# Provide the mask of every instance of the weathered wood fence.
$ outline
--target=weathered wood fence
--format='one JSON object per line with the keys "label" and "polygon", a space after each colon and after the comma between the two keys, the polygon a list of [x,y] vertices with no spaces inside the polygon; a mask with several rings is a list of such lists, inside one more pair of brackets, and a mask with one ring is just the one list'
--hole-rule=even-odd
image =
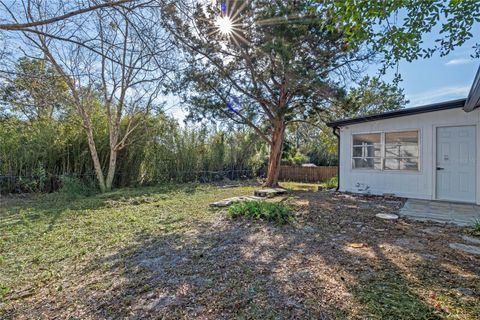
{"label": "weathered wood fence", "polygon": [[337,175],[337,167],[335,166],[304,167],[298,166],[281,166],[279,179],[286,181],[309,182],[323,182]]}

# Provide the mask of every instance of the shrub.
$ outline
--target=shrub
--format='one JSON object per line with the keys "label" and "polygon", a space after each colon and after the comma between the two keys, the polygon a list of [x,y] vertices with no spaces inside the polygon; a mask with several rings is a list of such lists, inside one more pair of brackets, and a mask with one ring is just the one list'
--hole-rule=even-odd
{"label": "shrub", "polygon": [[237,203],[232,205],[228,210],[229,215],[234,218],[242,216],[251,219],[257,220],[272,221],[281,224],[286,224],[290,222],[293,218],[292,211],[290,207],[284,204],[280,203],[259,202],[253,201],[248,201]]}
{"label": "shrub", "polygon": [[63,176],[60,178],[61,184],[61,188],[60,186],[59,192],[70,197],[87,196],[91,195],[95,193],[95,188],[90,184],[85,183],[76,177],[67,176]]}
{"label": "shrub", "polygon": [[338,185],[338,177],[336,176],[331,178],[326,182],[326,188],[329,189],[336,188]]}
{"label": "shrub", "polygon": [[475,236],[480,237],[480,219],[477,219],[475,222],[471,231],[471,234]]}

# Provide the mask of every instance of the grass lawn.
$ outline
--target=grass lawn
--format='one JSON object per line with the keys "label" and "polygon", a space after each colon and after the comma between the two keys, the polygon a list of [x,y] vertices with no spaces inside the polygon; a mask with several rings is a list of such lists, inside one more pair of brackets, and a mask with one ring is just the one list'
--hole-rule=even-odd
{"label": "grass lawn", "polygon": [[284,183],[292,191],[285,197],[270,201],[284,201],[294,209],[295,221],[286,225],[229,218],[224,211],[210,209],[208,203],[228,197],[251,194],[256,187],[248,185],[234,188],[190,184],[120,190],[95,196],[73,198],[60,194],[0,198],[0,318],[13,319],[112,319],[127,318],[274,319],[278,318],[351,319],[480,319],[480,258],[448,248],[450,242],[461,242],[462,228],[401,220],[387,221],[376,218],[374,214],[394,212],[401,206],[401,200],[317,192],[314,185]]}

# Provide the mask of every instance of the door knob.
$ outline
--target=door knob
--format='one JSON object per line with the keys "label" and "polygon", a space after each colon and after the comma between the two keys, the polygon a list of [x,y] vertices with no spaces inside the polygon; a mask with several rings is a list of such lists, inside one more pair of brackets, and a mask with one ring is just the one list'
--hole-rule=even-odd
{"label": "door knob", "polygon": [[444,170],[444,168],[440,167],[435,168],[440,171],[440,170]]}

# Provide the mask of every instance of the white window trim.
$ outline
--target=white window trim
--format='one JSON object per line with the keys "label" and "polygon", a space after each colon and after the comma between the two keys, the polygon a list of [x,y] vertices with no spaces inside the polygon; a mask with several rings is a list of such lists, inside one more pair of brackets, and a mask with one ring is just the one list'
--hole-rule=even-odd
{"label": "white window trim", "polygon": [[[393,173],[397,172],[412,173],[417,173],[421,172],[421,129],[406,129],[404,130],[380,131],[365,132],[351,133],[351,146],[350,150],[351,154],[351,170],[358,171],[365,171],[386,172]],[[387,159],[417,159],[417,169],[385,169],[384,165],[387,158],[385,155],[386,150],[385,145],[385,133],[401,133],[403,132],[417,132],[418,142],[418,157],[390,157]],[[380,134],[381,153],[381,157],[353,157],[353,147],[361,147],[361,145],[353,145],[354,135],[361,135],[363,134]],[[380,169],[372,168],[354,168],[354,159],[380,159]]]}

